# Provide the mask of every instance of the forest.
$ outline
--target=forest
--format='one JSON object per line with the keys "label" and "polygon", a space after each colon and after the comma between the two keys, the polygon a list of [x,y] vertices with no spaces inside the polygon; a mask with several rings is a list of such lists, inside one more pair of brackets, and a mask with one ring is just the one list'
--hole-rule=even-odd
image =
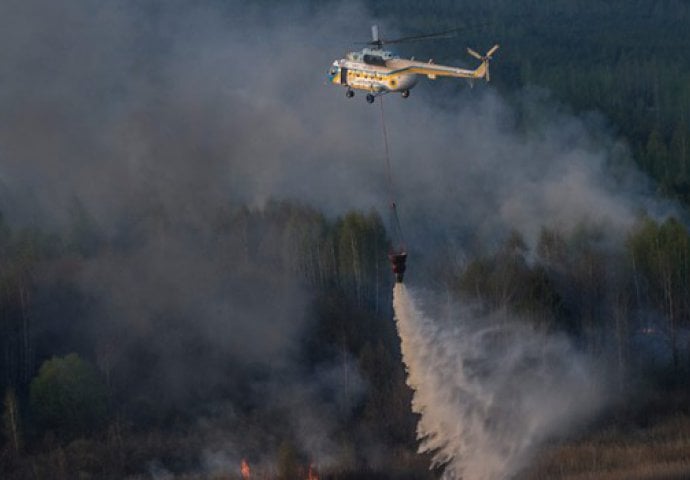
{"label": "forest", "polygon": [[[135,34],[125,41],[122,11],[101,11],[88,0],[74,1],[75,8],[56,13],[42,0],[34,5],[46,25],[65,17],[74,30],[46,29],[43,38],[29,42],[8,26],[2,43],[23,46],[0,57],[13,71],[0,73],[0,476],[8,479],[247,478],[240,468],[245,461],[254,469],[251,478],[306,479],[439,479],[443,468],[429,469],[429,454],[418,455],[417,421],[392,308],[393,277],[387,257],[392,243],[385,207],[356,192],[368,209],[282,194],[280,181],[251,173],[245,165],[274,166],[315,155],[319,161],[362,152],[329,132],[308,136],[301,132],[303,96],[274,105],[280,86],[250,108],[246,91],[227,93],[216,69],[222,54],[207,63],[178,66],[200,54],[176,36],[216,49],[218,44],[176,17],[232,19],[241,8],[233,3],[208,1],[206,7],[168,11],[159,1],[131,7]],[[422,57],[431,50],[438,63],[466,62],[464,46],[484,50],[499,42],[490,86],[512,110],[518,135],[528,136],[550,120],[531,110],[524,91],[539,90],[563,115],[597,119],[608,135],[625,144],[633,167],[645,176],[650,193],[672,213],[662,215],[640,208],[624,229],[606,222],[543,223],[535,235],[507,223],[488,239],[471,227],[437,240],[432,229],[416,236],[439,248],[410,245],[409,282],[485,314],[497,312],[541,335],[563,335],[577,352],[598,363],[610,389],[606,407],[574,434],[642,428],[670,418],[690,426],[690,235],[687,224],[690,187],[690,4],[679,0],[510,2],[362,1],[354,18],[378,21],[401,35],[461,28],[460,38],[412,45],[405,52]],[[265,43],[252,37],[242,47],[302,52],[307,41],[289,27]],[[293,2],[308,30],[331,13],[351,11],[339,2]],[[466,94],[466,85],[445,84],[439,97],[419,95],[440,113]],[[14,18],[40,31],[33,7],[0,6],[0,18]],[[556,478],[548,458],[539,457],[540,471],[523,470],[521,479]],[[212,93],[184,90],[186,80],[195,85],[195,65]],[[251,26],[268,38],[276,18],[261,23],[250,11]],[[343,96],[331,91],[313,94],[329,116],[327,96]],[[266,201],[257,201],[245,185],[268,192]],[[85,44],[86,55],[69,56],[64,49]],[[615,177],[619,164],[605,163],[602,176]],[[268,11],[283,2],[261,1],[252,8]],[[289,180],[300,187],[323,179],[306,177]],[[353,30],[348,18],[338,22],[338,32]],[[300,75],[281,62],[283,77]],[[264,148],[285,143],[290,146],[265,153]],[[244,35],[242,19],[230,25]],[[370,186],[351,180],[353,190]],[[117,64],[100,67],[99,57]],[[327,66],[308,61],[309,70]],[[324,179],[340,180],[330,169]],[[233,64],[227,69],[251,76]]]}
{"label": "forest", "polygon": [[690,102],[690,45],[686,26],[690,13],[690,5],[681,1],[553,1],[545,5],[539,2],[514,2],[498,0],[490,2],[371,2],[372,11],[384,18],[393,17],[401,33],[458,30],[458,39],[415,45],[412,52],[433,51],[438,59],[461,59],[464,42],[475,48],[486,49],[495,42],[501,44],[501,59],[493,65],[493,83],[507,95],[514,95],[526,86],[538,86],[546,89],[567,108],[575,112],[596,112],[604,115],[616,133],[628,141],[637,165],[656,181],[661,194],[688,201],[688,142]]}

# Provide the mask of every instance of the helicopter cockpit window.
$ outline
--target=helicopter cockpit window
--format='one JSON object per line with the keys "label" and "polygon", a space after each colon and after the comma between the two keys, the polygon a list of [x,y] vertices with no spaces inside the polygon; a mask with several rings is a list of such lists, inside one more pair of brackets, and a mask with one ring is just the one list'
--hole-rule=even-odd
{"label": "helicopter cockpit window", "polygon": [[329,71],[330,75],[336,75],[338,72],[338,67],[334,66],[332,66]]}

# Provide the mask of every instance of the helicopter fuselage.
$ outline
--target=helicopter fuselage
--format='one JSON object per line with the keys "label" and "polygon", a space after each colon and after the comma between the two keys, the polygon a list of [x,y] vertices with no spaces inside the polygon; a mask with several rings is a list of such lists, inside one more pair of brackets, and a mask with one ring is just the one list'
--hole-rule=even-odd
{"label": "helicopter fuselage", "polygon": [[328,81],[333,84],[348,87],[348,98],[354,95],[353,90],[361,90],[369,92],[367,101],[373,101],[373,96],[393,92],[401,92],[404,97],[409,96],[409,90],[415,86],[419,75],[424,75],[431,79],[435,79],[439,76],[473,79],[486,78],[487,70],[487,62],[483,60],[478,68],[471,70],[448,66],[434,64],[431,60],[427,63],[416,61],[412,59],[402,59],[388,51],[379,49],[364,48],[361,52],[349,52],[345,58],[333,61],[328,73]]}
{"label": "helicopter fuselage", "polygon": [[399,71],[395,66],[405,68],[397,63],[409,61],[402,60],[390,52],[382,50],[366,48],[359,52],[351,52],[344,58],[333,62],[328,74],[329,83],[345,86],[351,89],[361,90],[376,94],[380,94],[392,92],[408,92],[417,82],[416,74]]}
{"label": "helicopter fuselage", "polygon": [[346,58],[334,61],[328,73],[328,78],[331,83],[344,86],[353,89],[376,93],[400,92],[409,91],[417,82],[416,74],[399,71],[396,67],[403,68],[407,65],[395,65],[401,62],[407,63],[408,61],[399,59],[390,52],[378,50],[364,49],[362,52],[350,52]]}

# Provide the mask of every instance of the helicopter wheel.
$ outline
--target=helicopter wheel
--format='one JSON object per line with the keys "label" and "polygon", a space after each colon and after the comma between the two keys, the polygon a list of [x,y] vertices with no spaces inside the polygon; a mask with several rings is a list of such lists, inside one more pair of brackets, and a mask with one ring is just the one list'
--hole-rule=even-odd
{"label": "helicopter wheel", "polygon": [[375,98],[374,95],[370,94],[367,94],[366,99],[366,101],[370,104],[374,103]]}
{"label": "helicopter wheel", "polygon": [[355,94],[353,90],[352,89],[348,89],[346,92],[346,97],[348,98],[352,98],[354,95]]}
{"label": "helicopter wheel", "polygon": [[404,90],[401,92],[401,96],[404,98],[408,98],[410,95],[410,91],[408,90]]}

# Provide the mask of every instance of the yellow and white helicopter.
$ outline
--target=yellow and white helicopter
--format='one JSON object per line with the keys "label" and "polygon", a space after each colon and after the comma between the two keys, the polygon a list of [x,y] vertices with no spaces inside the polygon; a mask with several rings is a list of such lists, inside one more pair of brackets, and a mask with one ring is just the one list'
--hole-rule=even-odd
{"label": "yellow and white helicopter", "polygon": [[403,98],[408,98],[411,89],[417,84],[417,75],[425,75],[432,80],[442,76],[461,78],[490,80],[489,63],[499,46],[495,45],[483,56],[470,48],[466,49],[469,54],[481,61],[480,65],[473,70],[435,64],[430,60],[426,63],[409,59],[402,59],[391,52],[383,49],[383,45],[448,36],[454,31],[424,35],[413,36],[392,40],[382,40],[379,36],[378,26],[372,25],[372,41],[366,43],[372,47],[367,47],[358,52],[349,52],[346,58],[334,61],[328,72],[328,81],[332,84],[347,87],[346,96],[352,99],[355,90],[367,91],[366,99],[368,103],[374,103],[375,97],[392,92],[400,92]]}

